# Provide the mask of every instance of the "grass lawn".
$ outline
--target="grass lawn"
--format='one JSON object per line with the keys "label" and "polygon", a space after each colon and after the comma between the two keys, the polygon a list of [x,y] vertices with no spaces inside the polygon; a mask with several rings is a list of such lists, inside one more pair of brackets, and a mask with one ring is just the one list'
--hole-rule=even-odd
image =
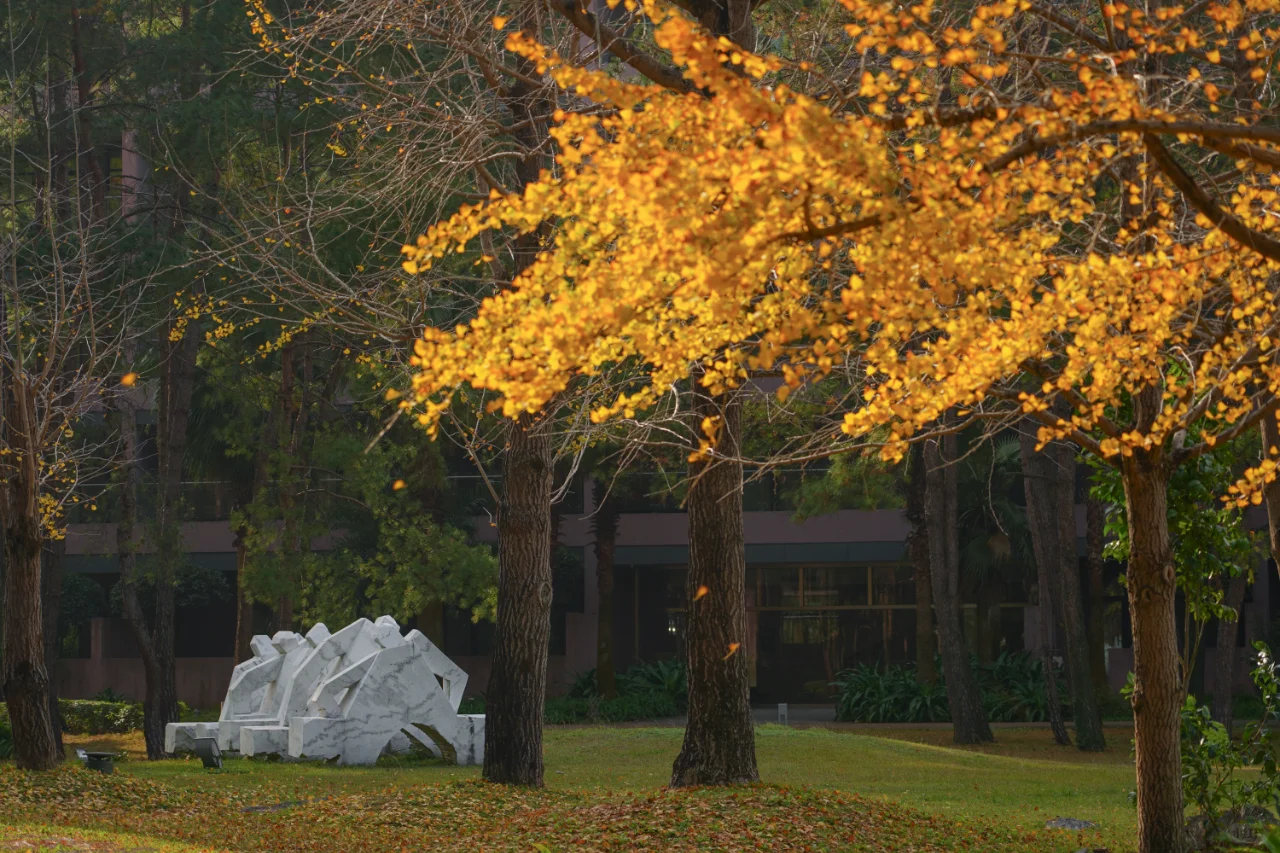
{"label": "grass lawn", "polygon": [[[756,733],[763,786],[733,791],[664,792],[682,732],[672,728],[548,728],[546,738],[547,791],[510,791],[478,783],[478,769],[444,767],[429,763],[387,762],[375,769],[230,760],[223,771],[204,771],[197,761],[123,761],[112,778],[73,768],[39,778],[0,765],[0,824],[111,829],[213,848],[247,851],[371,851],[754,850],[945,851],[968,850],[1065,851],[1090,846],[1132,850],[1136,816],[1126,797],[1134,782],[1125,730],[1108,729],[1112,747],[1098,756],[1055,747],[1045,729],[1001,730],[997,745],[970,750],[947,747],[948,731],[900,729],[865,734],[763,726]],[[1057,815],[1093,820],[1100,829],[1083,834],[1046,830],[1043,822]],[[135,753],[142,748],[139,735],[75,740]],[[64,829],[9,829],[2,839],[24,832],[57,837]],[[52,849],[142,850],[141,846],[46,848]],[[298,804],[271,811],[258,808],[297,800]]]}

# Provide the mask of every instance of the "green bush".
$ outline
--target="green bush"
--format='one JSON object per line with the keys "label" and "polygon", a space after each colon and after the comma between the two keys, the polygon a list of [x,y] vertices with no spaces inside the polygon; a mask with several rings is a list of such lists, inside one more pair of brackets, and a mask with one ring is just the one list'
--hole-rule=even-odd
{"label": "green bush", "polygon": [[[1196,849],[1213,850],[1237,849],[1240,844],[1253,841],[1246,836],[1259,830],[1258,823],[1272,824],[1280,802],[1280,768],[1277,764],[1275,748],[1270,740],[1270,727],[1280,719],[1280,667],[1266,644],[1260,641],[1254,644],[1256,655],[1252,677],[1260,695],[1260,719],[1248,724],[1238,740],[1234,740],[1223,725],[1213,720],[1209,708],[1199,704],[1194,696],[1187,696],[1181,714],[1181,752],[1184,800],[1195,814],[1187,826]],[[1132,676],[1125,690],[1132,695]]]}
{"label": "green bush", "polygon": [[11,757],[13,753],[13,739],[11,729],[7,721],[0,720],[0,759],[5,759]]}
{"label": "green bush", "polygon": [[921,684],[916,681],[914,667],[904,666],[891,666],[882,671],[864,665],[840,672],[834,684],[837,692],[836,719],[840,721],[859,722],[933,722],[950,720],[945,687],[941,680],[932,684]]}
{"label": "green bush", "polygon": [[[619,695],[616,699],[607,700],[597,695],[552,697],[546,700],[544,711],[544,721],[549,724],[609,723],[649,720],[679,715],[682,710],[665,692],[649,692],[647,693]],[[459,709],[459,713],[481,714],[485,712],[485,700],[482,695],[464,700]]]}
{"label": "green bush", "polygon": [[579,699],[560,697],[548,699],[545,708],[545,723],[552,724],[597,723],[611,723],[654,719],[677,715],[679,710],[669,697],[661,693],[635,695],[622,695],[610,700],[594,697]]}
{"label": "green bush", "polygon": [[[94,735],[126,733],[143,728],[143,707],[141,702],[59,699],[58,706],[63,731],[72,734]],[[186,720],[192,715],[191,709],[184,702],[179,702],[179,719]],[[4,707],[0,704],[0,722],[4,717]]]}
{"label": "green bush", "polygon": [[[625,697],[663,697],[679,712],[686,708],[688,690],[687,675],[684,662],[676,660],[664,660],[650,663],[639,663],[616,675],[615,681],[619,700]],[[564,698],[578,700],[599,699],[595,668],[577,675],[574,684]],[[662,700],[653,700],[653,707],[666,707],[657,703]]]}
{"label": "green bush", "polygon": [[141,704],[124,702],[113,702],[90,700],[74,700],[60,699],[58,703],[64,731],[68,733],[94,735],[113,733],[124,733],[143,728],[143,709]]}
{"label": "green bush", "polygon": [[[940,679],[934,684],[921,684],[916,681],[914,665],[904,664],[882,668],[862,665],[840,672],[833,683],[836,693],[836,720],[850,722],[912,723],[950,720],[950,715],[941,665],[937,667]],[[1048,703],[1041,661],[1025,652],[1001,654],[994,662],[982,665],[972,661],[987,716],[993,722],[1034,722],[1048,719]],[[1058,672],[1059,694],[1065,715],[1070,713],[1069,696]]]}

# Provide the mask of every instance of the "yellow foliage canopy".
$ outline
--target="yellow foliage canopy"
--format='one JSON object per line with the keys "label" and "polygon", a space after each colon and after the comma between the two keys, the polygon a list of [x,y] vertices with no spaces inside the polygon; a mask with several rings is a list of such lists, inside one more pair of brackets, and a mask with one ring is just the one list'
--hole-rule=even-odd
{"label": "yellow foliage canopy", "polygon": [[[892,433],[887,455],[947,412],[1030,414],[1042,423],[1042,438],[1066,435],[1106,458],[1164,444],[1194,421],[1212,441],[1242,431],[1272,406],[1277,378],[1275,191],[1278,131],[1250,118],[1273,61],[1277,33],[1260,25],[1280,9],[1276,0],[1208,4],[1196,29],[1175,6],[1153,19],[1125,6],[1107,6],[1107,44],[1090,30],[1033,73],[1005,39],[1034,8],[1027,0],[978,6],[964,26],[943,25],[931,1],[909,6],[847,0],[850,36],[869,61],[858,92],[837,98],[817,98],[776,82],[784,60],[747,54],[648,1],[657,41],[699,91],[681,94],[574,67],[520,34],[507,45],[549,71],[566,94],[605,106],[604,115],[557,114],[557,168],[520,196],[499,196],[461,211],[404,248],[406,269],[414,273],[491,229],[530,232],[551,220],[555,234],[510,289],[486,300],[474,320],[454,330],[431,329],[415,346],[415,389],[431,423],[461,384],[495,391],[506,416],[540,409],[575,378],[629,359],[648,367],[648,386],[593,413],[597,421],[646,406],[701,361],[710,391],[739,383],[753,370],[781,371],[788,391],[855,358],[866,381],[862,404],[843,418],[850,435],[885,426]],[[1183,166],[1190,143],[1218,151],[1218,173],[1235,168],[1223,203],[1198,183],[1205,166]],[[1236,121],[1219,107],[1222,54],[1231,54],[1231,75],[1256,87],[1235,89]],[[1123,416],[1130,391],[1157,387],[1162,402],[1150,417]],[[1179,81],[1155,83],[1143,72],[1155,60]]]}

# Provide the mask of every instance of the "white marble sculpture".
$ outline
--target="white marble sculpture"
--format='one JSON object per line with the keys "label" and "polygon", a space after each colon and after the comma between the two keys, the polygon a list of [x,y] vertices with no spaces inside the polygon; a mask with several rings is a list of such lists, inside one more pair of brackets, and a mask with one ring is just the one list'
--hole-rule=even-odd
{"label": "white marble sculpture", "polygon": [[341,764],[373,764],[383,752],[407,752],[412,737],[436,755],[463,766],[483,762],[484,716],[457,714],[468,676],[416,629],[403,636],[394,618],[385,615],[373,622],[362,618],[334,634],[318,623],[304,636],[282,630],[273,637],[255,636],[250,644],[255,656],[235,667],[218,723],[170,724],[166,730],[166,751],[191,751],[197,738],[215,737],[222,752],[238,751],[245,756],[264,755],[336,761]]}

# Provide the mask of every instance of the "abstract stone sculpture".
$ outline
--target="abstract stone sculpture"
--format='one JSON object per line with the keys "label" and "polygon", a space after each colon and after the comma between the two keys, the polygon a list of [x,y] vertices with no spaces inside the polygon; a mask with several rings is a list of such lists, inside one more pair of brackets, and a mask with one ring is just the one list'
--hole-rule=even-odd
{"label": "abstract stone sculpture", "polygon": [[304,636],[282,630],[273,637],[255,636],[250,644],[255,656],[235,667],[218,723],[168,724],[166,731],[166,751],[194,751],[198,739],[215,737],[222,752],[337,761],[341,764],[373,764],[383,752],[407,752],[412,737],[434,754],[460,766],[483,763],[484,716],[457,714],[468,676],[416,629],[403,636],[395,619],[384,615],[374,622],[362,618],[334,634],[318,623]]}

